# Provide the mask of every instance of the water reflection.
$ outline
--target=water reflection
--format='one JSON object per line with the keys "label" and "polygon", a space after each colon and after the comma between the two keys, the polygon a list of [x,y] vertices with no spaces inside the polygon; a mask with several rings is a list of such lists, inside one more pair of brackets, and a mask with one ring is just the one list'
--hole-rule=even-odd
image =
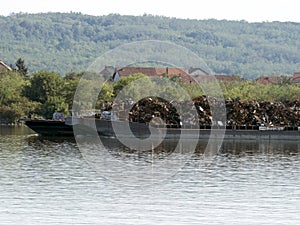
{"label": "water reflection", "polygon": [[[300,141],[253,140],[239,139],[225,139],[222,144],[219,150],[219,155],[236,155],[238,156],[260,154],[267,154],[296,155],[300,153]],[[76,141],[74,137],[47,137],[39,136],[28,128],[23,126],[19,127],[5,126],[0,126],[0,131],[1,141],[11,140],[13,135],[15,139],[15,144],[19,143],[18,139],[21,136],[25,136],[25,142],[35,150],[43,149],[44,153],[57,149],[62,147],[67,143],[76,146]],[[145,152],[145,154],[160,154],[162,153],[171,155],[179,144],[183,154],[187,149],[187,152],[192,151],[191,147],[188,140],[179,143],[178,140],[164,140],[160,145],[153,149],[149,149],[149,152]],[[101,142],[105,148],[113,154],[115,152],[123,152],[131,154],[136,154],[134,153],[142,154],[137,150],[128,148],[115,138],[100,137]],[[196,156],[202,156],[207,147],[208,140],[203,139],[198,142],[197,147],[193,150]],[[58,146],[50,149],[49,146],[54,146]],[[87,136],[86,141],[90,140]]]}
{"label": "water reflection", "polygon": [[[229,155],[237,155],[241,156],[245,155],[266,154],[273,154],[292,155],[299,154],[300,150],[300,141],[291,141],[261,140],[231,139],[223,140],[221,147],[219,149],[219,154],[224,156]],[[150,152],[159,154],[163,152],[165,153],[172,154],[176,147],[180,144],[180,148],[187,149],[191,147],[189,144],[189,140],[184,141],[180,143],[176,140],[165,140],[156,148],[151,150]],[[129,149],[116,139],[112,138],[101,138],[101,141],[106,148],[112,151],[120,151],[132,153],[137,152],[132,149]],[[197,147],[194,149],[195,155],[201,156],[207,149],[208,140],[203,140],[199,140]]]}
{"label": "water reflection", "polygon": [[[245,155],[254,155],[258,154],[267,155],[298,155],[300,152],[300,141],[278,141],[274,140],[270,141],[266,140],[245,140],[241,139],[237,140],[235,139],[229,140],[227,139],[223,141],[218,154],[224,156],[232,155],[236,155],[241,157]],[[113,154],[122,152],[128,154],[137,154],[141,155],[158,154],[162,154],[171,155],[179,144],[177,140],[165,140],[157,147],[148,151],[139,151],[135,149],[130,149],[115,138],[102,137],[101,142],[106,149]],[[49,150],[49,146],[57,145],[61,148],[66,144],[76,146],[76,140],[72,137],[45,137],[34,135],[29,135],[26,139],[27,143],[34,149],[43,149],[44,153]],[[201,157],[207,149],[208,140],[199,140],[197,147],[194,150],[195,156]],[[193,151],[192,150],[188,140],[180,143],[181,153]],[[88,137],[85,142],[89,142]],[[55,148],[50,151],[56,151]],[[14,131],[10,133],[16,134]]]}
{"label": "water reflection", "polygon": [[19,135],[34,134],[34,132],[27,127],[25,126],[12,126],[0,125],[0,136],[15,135]]}
{"label": "water reflection", "polygon": [[[298,224],[300,219],[300,170],[299,143],[295,141],[278,141],[228,140],[224,141],[219,154],[207,163],[203,158],[203,151],[206,147],[206,141],[199,142],[196,152],[186,163],[184,167],[164,183],[150,188],[140,187],[133,187],[125,188],[101,177],[85,160],[73,138],[38,137],[25,129],[21,132],[10,128],[0,134],[0,218],[1,224],[28,224],[32,225],[77,224],[198,224]],[[117,160],[130,161],[137,152],[120,145],[116,140],[107,138],[102,140],[109,153]],[[160,147],[162,151],[171,154],[177,142],[165,142]],[[122,171],[116,175],[116,179],[131,179]],[[145,160],[144,153],[133,159],[136,162]],[[163,155],[158,148],[153,154]],[[189,147],[188,140],[181,148]],[[123,158],[119,155],[125,155],[133,157]],[[110,161],[108,165],[112,165],[115,161]]]}

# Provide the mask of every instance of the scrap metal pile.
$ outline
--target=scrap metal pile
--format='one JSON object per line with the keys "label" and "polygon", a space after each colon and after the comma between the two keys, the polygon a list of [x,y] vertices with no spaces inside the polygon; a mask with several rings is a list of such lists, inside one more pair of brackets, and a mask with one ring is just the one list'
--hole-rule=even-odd
{"label": "scrap metal pile", "polygon": [[269,102],[261,101],[262,102],[254,101],[249,101],[245,102],[239,101],[231,101],[227,100],[226,102],[227,120],[228,125],[240,125],[253,126],[258,125],[273,126],[277,126],[296,127],[300,125],[300,102],[298,101],[273,102]]}
{"label": "scrap metal pile", "polygon": [[129,113],[129,120],[134,122],[138,122],[148,124],[152,121],[153,118],[161,118],[168,126],[169,127],[180,127],[180,118],[175,107],[170,103],[160,98],[154,98],[148,97],[150,98],[146,98],[142,99],[134,105]]}
{"label": "scrap metal pile", "polygon": [[[295,127],[300,126],[300,100],[279,102],[254,101],[247,101],[233,100],[229,99],[224,102],[220,102],[213,98],[205,96],[201,96],[193,99],[194,106],[188,105],[188,103],[180,103],[182,110],[180,113],[176,109],[179,103],[175,101],[171,103],[158,98],[146,98],[141,100],[134,105],[130,111],[129,118],[132,121],[137,121],[148,124],[154,117],[160,117],[168,126],[175,127],[180,127],[183,123],[196,124],[197,120],[199,121],[199,125],[204,126],[210,126],[217,122],[213,117],[210,109],[212,108],[216,109],[224,107],[225,103],[226,113],[226,126],[258,126],[262,125],[269,126],[278,126]],[[183,110],[188,108],[186,107],[194,107],[199,115],[197,119],[192,113],[191,115],[190,110]]]}

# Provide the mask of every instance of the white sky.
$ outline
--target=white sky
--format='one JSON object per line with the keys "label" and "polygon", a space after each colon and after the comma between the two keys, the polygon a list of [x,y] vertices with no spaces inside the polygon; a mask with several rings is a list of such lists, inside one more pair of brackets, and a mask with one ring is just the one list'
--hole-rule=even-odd
{"label": "white sky", "polygon": [[160,15],[170,17],[198,19],[210,19],[245,20],[250,22],[273,21],[287,21],[300,22],[300,0],[275,0],[271,1],[267,0],[184,0],[1,0],[0,5],[0,15],[8,16],[11,13],[28,12],[26,13],[52,12],[80,12],[91,15],[106,15],[110,13],[118,13],[122,15],[141,15],[145,14]]}

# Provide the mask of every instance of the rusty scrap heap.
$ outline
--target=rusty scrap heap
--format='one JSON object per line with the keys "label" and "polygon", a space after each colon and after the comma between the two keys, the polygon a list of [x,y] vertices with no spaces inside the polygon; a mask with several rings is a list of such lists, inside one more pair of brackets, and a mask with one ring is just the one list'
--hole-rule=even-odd
{"label": "rusty scrap heap", "polygon": [[227,121],[228,125],[236,125],[255,126],[259,125],[272,126],[277,126],[296,127],[300,125],[300,119],[299,115],[300,111],[300,101],[273,102],[260,101],[262,102],[254,101],[248,101],[244,102],[242,101],[238,101],[226,100]]}
{"label": "rusty scrap heap", "polygon": [[149,124],[153,118],[158,117],[162,119],[168,126],[169,127],[180,127],[180,118],[175,107],[170,103],[160,98],[154,98],[148,97],[150,98],[146,98],[142,99],[133,106],[129,114],[129,120],[135,122],[139,122]]}
{"label": "rusty scrap heap", "polygon": [[[193,99],[194,106],[188,105],[188,103],[179,103],[175,101],[171,103],[159,98],[145,98],[136,103],[132,108],[129,115],[129,120],[149,124],[154,117],[159,117],[170,127],[181,127],[182,124],[196,124],[197,120],[198,119],[200,126],[210,126],[216,122],[213,117],[210,109],[213,108],[217,111],[220,106],[224,107],[224,103],[217,101],[216,99],[205,96],[201,96]],[[254,101],[244,101],[227,99],[225,102],[226,112],[226,126],[258,126],[262,125],[269,126],[277,126],[296,127],[300,126],[300,100],[279,102]],[[194,116],[189,112],[185,112],[186,107],[193,107],[197,110],[198,118]],[[178,112],[178,105],[181,105],[182,113]],[[212,105],[213,103],[213,107],[209,107]]]}

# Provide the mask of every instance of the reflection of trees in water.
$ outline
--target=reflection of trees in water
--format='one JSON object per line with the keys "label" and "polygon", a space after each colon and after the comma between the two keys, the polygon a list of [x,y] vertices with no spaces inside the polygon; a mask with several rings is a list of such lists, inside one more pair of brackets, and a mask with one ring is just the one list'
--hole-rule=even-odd
{"label": "reflection of trees in water", "polygon": [[25,139],[27,143],[27,145],[23,147],[23,153],[27,155],[44,156],[42,157],[49,156],[71,156],[75,155],[80,156],[80,152],[76,144],[74,137],[68,137],[36,136],[30,136]]}
{"label": "reflection of trees in water", "polygon": [[35,133],[27,127],[25,126],[12,126],[0,125],[0,134],[1,136],[10,135],[27,135]]}

